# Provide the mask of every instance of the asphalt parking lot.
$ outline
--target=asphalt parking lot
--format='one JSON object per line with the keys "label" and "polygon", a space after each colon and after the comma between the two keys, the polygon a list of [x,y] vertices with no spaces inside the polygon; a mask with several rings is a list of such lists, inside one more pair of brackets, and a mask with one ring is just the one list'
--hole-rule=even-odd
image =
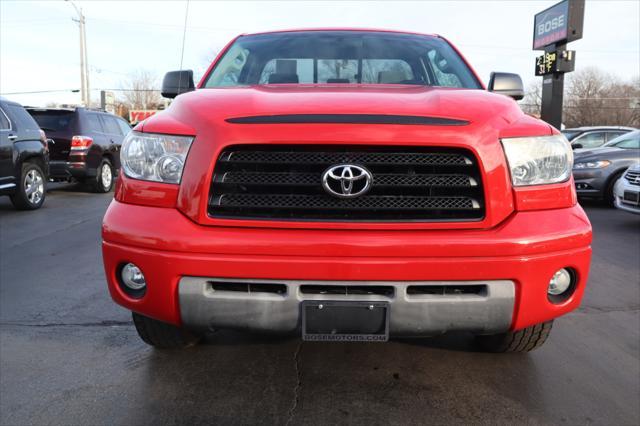
{"label": "asphalt parking lot", "polygon": [[261,336],[222,331],[209,336],[205,344],[182,351],[159,352],[141,343],[131,323],[129,313],[111,302],[103,275],[100,247],[100,222],[112,195],[87,194],[77,185],[54,185],[42,210],[31,212],[15,212],[6,197],[0,197],[0,424],[5,425],[32,424],[249,424],[322,424],[333,423],[422,424],[476,423],[585,424],[636,425],[640,423],[640,217],[588,203],[586,209],[594,228],[594,255],[589,285],[581,309],[556,321],[549,341],[540,350],[527,354],[494,355],[476,352],[471,336],[462,333],[421,340],[396,340],[386,344],[326,343],[303,343],[294,338]]}

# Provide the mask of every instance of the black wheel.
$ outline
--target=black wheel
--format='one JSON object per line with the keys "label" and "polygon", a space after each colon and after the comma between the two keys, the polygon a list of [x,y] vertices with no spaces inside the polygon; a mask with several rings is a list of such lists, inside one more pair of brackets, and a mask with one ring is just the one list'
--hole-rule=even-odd
{"label": "black wheel", "polygon": [[617,181],[622,178],[624,171],[620,171],[613,175],[610,179],[605,189],[604,196],[604,201],[608,206],[613,207],[615,206],[615,199],[614,188]]}
{"label": "black wheel", "polygon": [[516,331],[493,335],[482,335],[476,336],[476,340],[482,349],[489,352],[528,352],[538,348],[544,344],[548,337],[552,328],[553,321],[550,321]]}
{"label": "black wheel", "polygon": [[146,343],[160,349],[172,349],[188,347],[196,344],[201,340],[201,336],[196,335],[189,331],[161,321],[155,320],[133,312],[132,315],[135,327],[140,338]]}
{"label": "black wheel", "polygon": [[28,162],[22,163],[21,172],[15,193],[10,197],[13,205],[18,209],[23,210],[32,210],[39,209],[44,202],[46,195],[46,187],[45,176],[41,168],[36,163]]}
{"label": "black wheel", "polygon": [[113,167],[111,163],[107,158],[103,158],[97,170],[96,177],[91,181],[94,192],[101,193],[107,193],[112,189],[114,180],[114,174]]}

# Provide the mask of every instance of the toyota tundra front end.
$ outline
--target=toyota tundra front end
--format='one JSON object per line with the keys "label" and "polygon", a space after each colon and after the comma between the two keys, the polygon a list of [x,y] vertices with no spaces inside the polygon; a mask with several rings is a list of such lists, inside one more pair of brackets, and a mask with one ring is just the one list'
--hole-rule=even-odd
{"label": "toyota tundra front end", "polygon": [[573,158],[570,145],[556,129],[523,113],[514,100],[522,96],[522,82],[513,74],[494,74],[487,90],[458,51],[443,37],[384,31],[342,30],[299,30],[239,36],[224,49],[194,90],[190,72],[168,73],[163,86],[164,96],[176,97],[168,109],[142,122],[126,138],[121,153],[122,170],[103,225],[103,255],[109,290],[115,301],[133,312],[134,323],[142,339],[158,348],[192,345],[208,329],[236,329],[296,334],[306,340],[339,341],[383,341],[394,336],[429,336],[458,329],[476,334],[483,348],[493,351],[529,351],[547,339],[553,319],[578,307],[586,285],[591,255],[591,225],[577,201],[571,174]]}

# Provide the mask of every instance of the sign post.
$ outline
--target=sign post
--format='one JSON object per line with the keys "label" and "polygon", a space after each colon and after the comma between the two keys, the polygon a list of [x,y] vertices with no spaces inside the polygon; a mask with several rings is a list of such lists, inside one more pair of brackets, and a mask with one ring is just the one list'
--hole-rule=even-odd
{"label": "sign post", "polygon": [[564,0],[535,15],[534,21],[533,50],[543,50],[544,54],[536,58],[535,76],[543,76],[542,95],[541,118],[560,130],[562,123],[562,113],[564,82],[564,73],[574,71],[576,51],[566,50],[566,43],[582,38],[585,0]]}
{"label": "sign post", "polygon": [[105,111],[110,113],[115,114],[115,97],[113,92],[109,91],[103,91],[105,90],[101,91],[101,109]]}

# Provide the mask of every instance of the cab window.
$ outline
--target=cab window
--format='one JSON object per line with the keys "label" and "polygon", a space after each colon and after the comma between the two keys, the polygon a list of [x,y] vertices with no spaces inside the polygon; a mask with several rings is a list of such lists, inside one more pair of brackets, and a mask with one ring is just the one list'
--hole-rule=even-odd
{"label": "cab window", "polygon": [[318,70],[317,83],[357,83],[358,71],[358,61],[350,59],[322,59],[317,62]]}
{"label": "cab window", "polygon": [[307,84],[314,82],[314,64],[313,59],[305,58],[280,58],[269,60],[265,65],[260,75],[259,84],[268,84],[271,76],[274,74],[281,74],[298,75],[298,83]]}
{"label": "cab window", "polygon": [[368,59],[362,61],[362,82],[371,84],[378,83],[383,84],[387,83],[394,84],[399,84],[414,80],[414,75],[410,65],[406,61],[399,59]]}

